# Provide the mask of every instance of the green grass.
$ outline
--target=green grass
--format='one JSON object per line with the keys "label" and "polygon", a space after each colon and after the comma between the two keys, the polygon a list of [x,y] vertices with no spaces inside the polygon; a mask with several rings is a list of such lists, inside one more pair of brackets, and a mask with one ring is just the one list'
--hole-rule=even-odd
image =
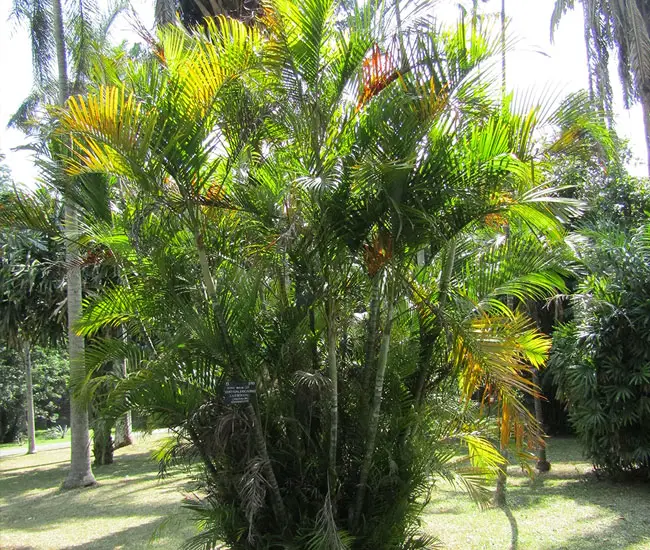
{"label": "green grass", "polygon": [[508,491],[508,505],[507,509],[491,508],[481,511],[464,495],[447,486],[442,486],[437,490],[423,517],[423,528],[440,538],[448,549],[469,550],[479,549],[584,550],[632,550],[650,549],[650,483],[617,483],[597,479],[590,465],[585,461],[575,439],[552,439],[549,443],[548,452],[552,467],[551,473],[537,475],[532,481],[517,468],[509,468]]}
{"label": "green grass", "polygon": [[[185,476],[179,475],[163,480],[158,479],[157,465],[149,458],[151,451],[164,436],[156,435],[138,441],[135,445],[115,451],[115,464],[95,469],[98,487],[68,491],[59,489],[68,469],[70,449],[62,449],[41,451],[37,454],[0,458],[0,548],[8,550],[86,549],[101,550],[107,549],[176,548],[195,532],[187,513],[180,505],[184,493],[191,489]],[[149,542],[156,531],[158,536],[154,543]]]}
{"label": "green grass", "polygon": [[[61,443],[70,442],[70,431],[68,430],[64,438],[48,438],[44,437],[46,430],[40,430],[36,432],[35,442],[36,440],[37,451],[39,446],[45,446],[53,444]],[[10,443],[0,444],[0,450],[11,449],[16,449],[23,448],[27,449],[27,441],[24,441],[20,443]]]}
{"label": "green grass", "polygon": [[[69,449],[41,451],[37,454],[0,458],[0,548],[8,550],[88,549],[101,550],[158,548],[173,549],[195,533],[189,514],[179,506],[184,493],[192,491],[186,477],[180,474],[161,481],[157,478],[157,465],[148,457],[164,435],[155,435],[116,452],[115,464],[94,470],[100,485],[89,489],[63,491],[59,489],[68,467]],[[423,517],[423,528],[439,537],[449,550],[498,549],[558,550],[562,549],[593,550],[650,549],[650,484],[624,484],[598,480],[582,457],[575,441],[570,439],[552,439],[549,444],[549,457],[552,463],[552,471],[530,480],[514,467],[510,469],[507,509],[492,508],[482,511],[463,493],[443,484],[438,488]]]}

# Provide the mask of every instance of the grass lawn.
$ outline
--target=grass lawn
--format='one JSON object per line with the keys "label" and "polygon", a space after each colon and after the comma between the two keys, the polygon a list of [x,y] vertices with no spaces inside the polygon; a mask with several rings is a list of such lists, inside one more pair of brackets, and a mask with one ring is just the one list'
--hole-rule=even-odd
{"label": "grass lawn", "polygon": [[[36,432],[35,443],[36,441],[37,451],[40,446],[45,446],[53,444],[70,442],[70,431],[68,430],[64,438],[48,438],[44,436],[46,430],[41,430]],[[27,441],[20,443],[10,443],[0,444],[0,450],[17,449],[23,448],[27,451]]]}
{"label": "grass lawn", "polygon": [[518,468],[509,468],[508,493],[508,509],[493,508],[481,511],[464,495],[442,485],[437,491],[423,518],[427,530],[440,538],[447,548],[470,550],[478,549],[585,550],[632,550],[650,549],[650,483],[616,483],[596,479],[590,465],[584,461],[576,441],[572,439],[551,439],[548,445],[548,452],[552,467],[551,471],[532,480],[523,475]]}
{"label": "grass lawn", "polygon": [[[176,548],[195,532],[188,515],[180,506],[183,493],[192,489],[182,474],[160,481],[157,477],[157,466],[148,456],[163,436],[155,435],[116,452],[116,464],[95,470],[99,485],[88,490],[60,491],[59,486],[65,475],[69,458],[69,449],[47,450],[31,456],[24,455],[0,459],[0,548],[8,550],[51,549],[102,549]],[[445,486],[438,488],[423,518],[423,526],[441,539],[447,548],[458,550],[486,549],[553,550],[567,549],[586,550],[650,549],[650,484],[620,484],[597,480],[582,457],[575,441],[570,439],[552,439],[548,446],[553,471],[530,480],[515,468],[510,471],[508,496],[509,508],[480,510],[463,494]]]}
{"label": "grass lawn", "polygon": [[[157,466],[149,457],[151,451],[164,435],[154,435],[137,441],[135,445],[115,451],[115,464],[95,469],[98,487],[63,492],[59,487],[67,472],[70,449],[44,450],[36,454],[0,458],[0,548],[4,550],[86,549],[99,550],[109,549],[176,548],[194,533],[193,525],[188,519],[188,515],[180,506],[183,494],[191,489],[184,476],[179,475],[160,481],[157,476]],[[158,538],[151,543],[152,536],[158,530]]]}

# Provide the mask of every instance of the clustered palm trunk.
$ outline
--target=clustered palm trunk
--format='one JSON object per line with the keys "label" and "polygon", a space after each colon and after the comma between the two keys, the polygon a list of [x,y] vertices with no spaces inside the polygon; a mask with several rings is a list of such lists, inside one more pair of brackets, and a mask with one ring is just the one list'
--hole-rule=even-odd
{"label": "clustered palm trunk", "polygon": [[[114,419],[133,407],[175,431],[178,443],[161,454],[163,467],[186,458],[203,464],[202,496],[188,503],[205,522],[195,547],[213,547],[219,540],[241,549],[277,547],[372,549],[427,546],[429,539],[418,532],[418,518],[436,474],[462,481],[476,497],[486,496],[485,482],[503,465],[489,430],[477,435],[478,409],[470,397],[487,392],[501,404],[500,441],[538,435],[534,417],[519,400],[520,392],[531,392],[530,367],[542,365],[548,346],[523,311],[510,311],[502,296],[539,299],[563,286],[552,259],[554,235],[559,232],[554,191],[542,184],[532,189],[529,157],[533,115],[510,113],[485,93],[478,68],[499,46],[462,21],[450,35],[411,26],[401,10],[401,36],[393,37],[379,4],[371,2],[344,16],[331,0],[273,1],[255,26],[224,19],[205,22],[204,35],[169,26],[162,31],[155,57],[138,64],[123,86],[105,86],[69,101],[61,122],[76,144],[65,167],[70,175],[101,172],[120,178],[124,202],[105,241],[128,276],[95,298],[76,327],[79,335],[95,335],[107,326],[122,325],[130,338],[95,338],[88,355],[99,370],[109,358],[129,357],[131,372],[110,395],[104,415]],[[227,382],[256,388],[233,401]],[[464,460],[448,463],[459,447],[467,451]],[[504,246],[506,222],[515,228]],[[529,227],[548,236],[538,240]]]}

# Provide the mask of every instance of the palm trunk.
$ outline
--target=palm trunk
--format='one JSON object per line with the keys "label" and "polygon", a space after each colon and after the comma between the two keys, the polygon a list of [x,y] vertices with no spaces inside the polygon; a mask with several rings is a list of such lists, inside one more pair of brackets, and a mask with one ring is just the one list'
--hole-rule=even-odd
{"label": "palm trunk", "polygon": [[[366,335],[366,339],[364,357],[364,365],[362,373],[363,383],[364,389],[370,385],[375,359],[377,335],[380,315],[379,312],[381,303],[380,296],[380,290],[381,282],[380,277],[376,275],[371,282],[371,294],[369,308],[369,314]],[[362,410],[367,410],[368,406],[368,401],[364,391],[362,398]]]}
{"label": "palm trunk", "polygon": [[64,488],[74,488],[92,485],[96,483],[91,468],[89,425],[87,402],[77,393],[78,385],[85,379],[84,348],[84,338],[77,335],[74,330],[74,326],[81,316],[82,310],[82,282],[77,243],[78,233],[78,223],[77,214],[68,203],[65,207],[65,215],[67,294],[68,328],[68,343],[70,366],[70,386],[71,460],[70,469],[64,484]]}
{"label": "palm trunk", "polygon": [[338,385],[337,346],[336,313],[334,301],[331,297],[328,301],[327,314],[328,346],[328,367],[331,386],[330,417],[329,467],[329,480],[330,490],[336,486],[337,468],[336,469],[338,428]]}
{"label": "palm trunk", "polygon": [[648,166],[648,172],[650,176],[650,91],[643,90],[641,94],[641,101],[643,113],[646,147],[647,158]]}
{"label": "palm trunk", "polygon": [[[533,395],[535,418],[537,423],[541,430],[543,430],[544,423],[542,407],[542,398],[539,371],[537,368],[532,368],[532,380],[538,391]],[[540,445],[537,451],[537,456],[538,460],[536,466],[539,472],[548,472],[551,466],[547,459],[546,444],[542,439]],[[537,329],[543,332],[542,323],[539,314],[536,301],[530,300],[527,304],[528,313],[534,321]]]}
{"label": "palm trunk", "polygon": [[[415,398],[416,406],[420,406],[424,399],[428,370],[435,340],[442,332],[444,328],[441,319],[437,319],[437,330],[432,334],[427,333],[421,334],[419,374],[416,387]],[[449,242],[439,282],[439,312],[441,313],[447,302],[456,253],[456,241],[453,239]],[[423,338],[431,338],[431,342],[424,342]]]}
{"label": "palm trunk", "polygon": [[[76,334],[73,328],[80,318],[82,311],[82,288],[81,269],[79,264],[77,240],[79,231],[77,214],[66,196],[65,215],[67,303],[68,323],[68,341],[70,368],[71,392],[70,398],[71,404],[70,420],[71,424],[71,461],[69,473],[63,485],[66,489],[96,484],[91,468],[89,427],[87,405],[83,399],[76,395],[74,383],[85,377],[84,339]],[[59,105],[63,107],[68,97],[69,89],[67,75],[67,65],[61,0],[52,0],[53,11],[54,35],[56,49],[58,73],[58,93]]]}
{"label": "palm trunk", "polygon": [[387,316],[381,341],[381,345],[375,380],[373,400],[369,415],[368,430],[366,438],[366,446],[364,458],[361,466],[359,482],[354,511],[352,518],[352,529],[356,530],[362,513],[368,480],[373,458],[379,422],[385,375],[388,359],[393,318],[394,283],[389,281],[387,285]]}
{"label": "palm trunk", "polygon": [[[247,407],[248,416],[253,429],[253,433],[257,448],[264,463],[264,470],[270,490],[274,513],[277,520],[284,525],[287,520],[286,512],[270,457],[268,451],[259,413],[250,402]],[[195,238],[203,280],[208,295],[214,302],[214,307],[218,309],[216,287],[211,272],[208,257],[201,233],[195,233]],[[217,311],[217,322],[221,325],[220,329],[229,341],[225,323]],[[232,345],[228,340],[227,344],[232,358],[237,357]],[[235,364],[236,370],[241,371],[240,366]]]}
{"label": "palm trunk", "polygon": [[26,384],[27,388],[26,405],[27,421],[28,443],[28,449],[27,454],[36,454],[34,410],[33,391],[32,375],[31,352],[31,348],[29,343],[25,342],[23,346]]}
{"label": "palm trunk", "polygon": [[[545,442],[543,440],[537,452],[538,461],[537,462],[536,467],[539,472],[547,472],[550,470],[551,466],[547,459],[546,446]],[[543,429],[543,416],[541,399],[540,395],[535,394],[534,399],[534,405],[535,417],[538,425]],[[533,381],[536,386],[540,388],[539,370],[535,368],[533,371]]]}
{"label": "palm trunk", "polygon": [[[132,422],[131,411],[127,411],[124,415],[117,420],[115,426],[115,434],[114,449],[118,449],[133,444],[132,431]],[[122,377],[126,379],[128,372],[126,359],[122,359],[120,366]],[[124,342],[126,342],[127,338],[125,329],[122,326],[121,333],[121,337]]]}

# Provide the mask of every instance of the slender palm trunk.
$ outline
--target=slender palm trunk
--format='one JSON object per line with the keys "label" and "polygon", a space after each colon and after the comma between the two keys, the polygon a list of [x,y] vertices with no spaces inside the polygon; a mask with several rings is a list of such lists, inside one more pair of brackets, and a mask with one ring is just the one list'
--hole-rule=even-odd
{"label": "slender palm trunk", "polygon": [[27,392],[27,401],[26,405],[28,441],[28,454],[36,454],[34,410],[33,391],[32,374],[31,351],[31,345],[26,341],[23,346],[25,373]]}
{"label": "slender palm trunk", "polygon": [[[75,393],[75,382],[83,380],[85,374],[84,353],[84,339],[74,332],[73,327],[81,317],[82,309],[82,283],[77,241],[79,230],[78,216],[66,196],[64,231],[66,236],[66,270],[67,292],[68,337],[71,389],[71,410],[70,414],[71,430],[71,463],[68,475],[63,485],[67,488],[71,488],[92,485],[96,482],[91,470],[89,429],[87,403]],[[57,58],[58,76],[58,91],[59,105],[64,106],[69,93],[64,32],[61,0],[52,0],[53,10],[54,34]]]}
{"label": "slender palm trunk", "polygon": [[[422,328],[420,347],[419,367],[419,371],[415,394],[415,400],[416,406],[420,407],[424,399],[428,370],[435,340],[442,333],[444,326],[441,319],[437,318],[437,326],[433,333],[428,333]],[[439,315],[440,316],[447,302],[456,254],[456,240],[452,239],[448,245],[439,281],[439,297],[438,301]],[[431,341],[422,341],[427,338]]]}
{"label": "slender palm trunk", "polygon": [[373,458],[379,422],[384,383],[389,351],[393,318],[394,284],[390,280],[387,284],[387,309],[386,320],[382,336],[380,351],[375,380],[373,399],[369,414],[368,429],[366,439],[366,448],[360,471],[360,476],[352,522],[352,529],[355,530],[358,526],[363,508],[368,480]]}
{"label": "slender palm trunk", "polygon": [[[115,436],[114,449],[118,449],[133,444],[132,431],[132,422],[131,411],[128,411],[116,421],[115,430]],[[120,365],[121,374],[123,378],[126,378],[128,373],[127,362],[126,358],[121,360]],[[121,333],[121,337],[125,344],[127,339],[126,330],[122,326]]]}
{"label": "slender palm trunk", "polygon": [[[118,449],[133,444],[132,427],[132,418],[131,411],[128,411],[117,420],[115,426],[115,434],[114,449]],[[125,379],[127,375],[127,363],[126,359],[123,359],[120,364],[121,374]]]}
{"label": "slender palm trunk", "polygon": [[[537,457],[538,459],[536,467],[539,472],[547,472],[550,470],[551,466],[547,459],[546,445],[543,441],[537,451]],[[540,395],[536,394],[534,397],[534,405],[535,417],[538,425],[543,429],[543,420],[542,404]],[[533,383],[540,389],[540,381],[538,369],[533,369]]]}
{"label": "slender palm trunk", "polygon": [[[376,275],[371,282],[371,292],[369,310],[364,356],[364,365],[362,374],[363,378],[363,387],[369,387],[372,377],[376,354],[376,345],[380,314],[379,314],[381,303],[380,295],[381,283],[381,278]],[[367,410],[368,406],[368,400],[365,394],[361,397],[362,401],[362,410]]]}
{"label": "slender palm trunk", "polygon": [[330,298],[328,301],[327,314],[328,354],[328,368],[331,386],[330,417],[329,467],[329,484],[331,489],[336,486],[337,469],[336,466],[338,438],[338,376],[337,353],[337,339],[336,312],[334,300]]}
{"label": "slender palm trunk", "polygon": [[[507,501],[506,493],[507,481],[507,477],[506,464],[498,472],[497,476],[497,480],[494,498],[494,503],[498,506],[505,506]],[[504,447],[500,444],[500,452],[505,458],[506,451]]]}

